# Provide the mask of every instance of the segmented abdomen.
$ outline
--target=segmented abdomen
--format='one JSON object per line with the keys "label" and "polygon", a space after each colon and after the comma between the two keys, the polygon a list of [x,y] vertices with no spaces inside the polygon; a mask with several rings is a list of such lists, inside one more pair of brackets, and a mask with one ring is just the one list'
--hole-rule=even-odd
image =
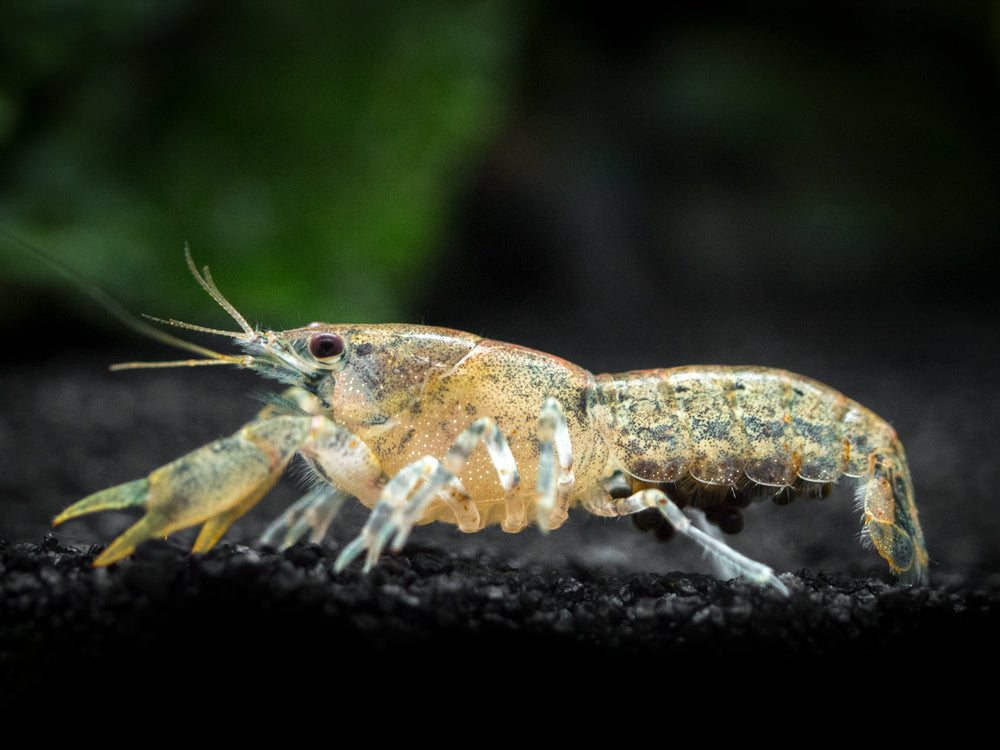
{"label": "segmented abdomen", "polygon": [[897,436],[886,422],[856,402],[817,381],[782,370],[759,367],[689,366],[597,376],[598,397],[597,422],[621,468],[636,478],[653,482],[677,482],[689,476],[705,484],[731,486],[747,479],[759,484],[783,487],[801,482],[830,483],[843,474],[858,477],[870,473],[870,457],[876,449],[889,447]]}

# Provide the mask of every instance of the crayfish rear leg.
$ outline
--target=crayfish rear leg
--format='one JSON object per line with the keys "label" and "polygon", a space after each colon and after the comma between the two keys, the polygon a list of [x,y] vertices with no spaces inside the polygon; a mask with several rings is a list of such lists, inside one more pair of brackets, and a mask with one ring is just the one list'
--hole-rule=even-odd
{"label": "crayfish rear leg", "polygon": [[696,527],[670,498],[659,489],[644,489],[626,497],[614,498],[603,487],[597,486],[584,498],[584,504],[591,513],[604,516],[616,516],[629,515],[653,508],[657,509],[676,531],[688,537],[724,564],[730,566],[739,573],[760,584],[772,586],[785,595],[789,594],[787,587],[781,582],[770,567],[751,559],[731,548],[720,540]]}

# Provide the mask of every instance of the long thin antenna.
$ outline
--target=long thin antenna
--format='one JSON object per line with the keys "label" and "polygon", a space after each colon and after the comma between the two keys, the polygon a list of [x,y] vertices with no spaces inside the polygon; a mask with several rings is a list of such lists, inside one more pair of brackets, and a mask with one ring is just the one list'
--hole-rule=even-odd
{"label": "long thin antenna", "polygon": [[[72,268],[28,242],[0,227],[0,234],[30,253],[61,274],[73,285],[100,305],[122,323],[137,332],[160,342],[205,356],[208,360],[189,360],[166,363],[128,363],[113,365],[111,369],[129,369],[144,367],[188,366],[206,364],[245,364],[247,358],[222,354],[174,336],[151,325],[134,315],[97,285]],[[185,251],[188,262],[199,282],[218,301],[221,296],[212,282],[209,286],[194,267],[189,250],[185,247]],[[227,301],[223,306],[249,334],[254,332]],[[212,330],[212,332],[242,338],[243,334]],[[198,330],[197,326],[185,326]]]}

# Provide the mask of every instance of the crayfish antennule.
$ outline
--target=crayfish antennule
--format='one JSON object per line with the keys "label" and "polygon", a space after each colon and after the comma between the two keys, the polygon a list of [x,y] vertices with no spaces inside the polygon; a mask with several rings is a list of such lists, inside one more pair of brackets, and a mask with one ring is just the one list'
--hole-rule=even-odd
{"label": "crayfish antennule", "polygon": [[247,340],[245,339],[256,337],[257,333],[251,329],[252,337],[245,333],[217,329],[196,324],[189,323],[175,319],[164,319],[149,315],[143,314],[144,318],[163,324],[209,334],[225,336],[230,338]]}
{"label": "crayfish antennule", "polygon": [[194,263],[189,247],[185,243],[185,256],[187,264],[191,272],[202,287],[239,325],[247,336],[252,338],[258,334],[246,320],[224,296],[215,284],[207,264],[203,269],[203,276],[198,270]]}

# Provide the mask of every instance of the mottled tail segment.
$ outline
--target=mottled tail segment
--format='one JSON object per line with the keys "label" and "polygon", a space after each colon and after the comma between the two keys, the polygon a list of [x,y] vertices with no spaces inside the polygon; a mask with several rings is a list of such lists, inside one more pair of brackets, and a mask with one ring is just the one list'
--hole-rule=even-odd
{"label": "mottled tail segment", "polygon": [[901,445],[896,441],[886,451],[874,454],[871,459],[871,474],[869,479],[858,488],[858,499],[863,515],[863,532],[904,584],[926,584],[928,579],[928,557],[913,498],[914,494],[911,480]]}

